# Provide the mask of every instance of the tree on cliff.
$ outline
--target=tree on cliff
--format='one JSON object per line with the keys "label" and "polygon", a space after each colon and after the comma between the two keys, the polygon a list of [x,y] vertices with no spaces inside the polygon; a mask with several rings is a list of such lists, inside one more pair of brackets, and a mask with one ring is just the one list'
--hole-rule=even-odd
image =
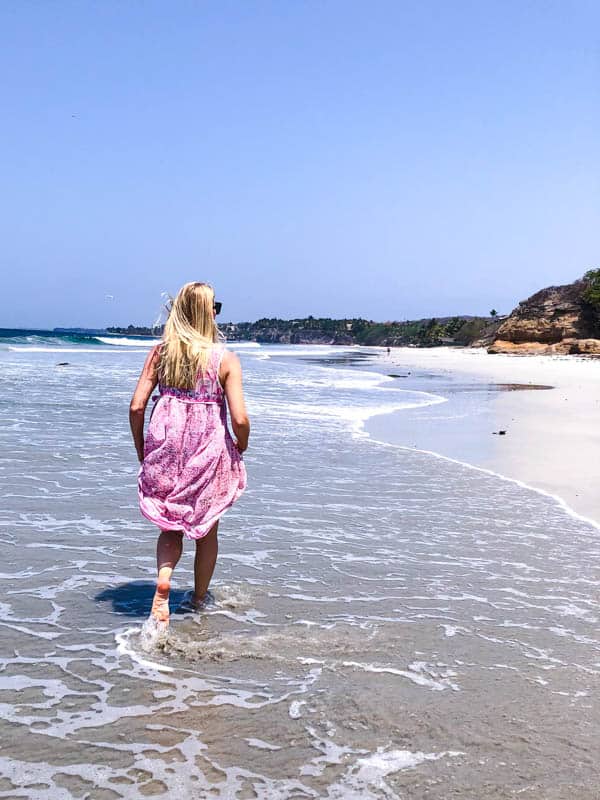
{"label": "tree on cliff", "polygon": [[588,321],[588,324],[592,327],[592,332],[595,337],[600,337],[600,269],[591,269],[586,272],[583,279],[585,285],[581,295],[583,303],[583,312]]}
{"label": "tree on cliff", "polygon": [[582,296],[585,302],[595,307],[600,308],[600,269],[593,269],[587,271],[584,276],[584,280],[587,284],[582,293]]}

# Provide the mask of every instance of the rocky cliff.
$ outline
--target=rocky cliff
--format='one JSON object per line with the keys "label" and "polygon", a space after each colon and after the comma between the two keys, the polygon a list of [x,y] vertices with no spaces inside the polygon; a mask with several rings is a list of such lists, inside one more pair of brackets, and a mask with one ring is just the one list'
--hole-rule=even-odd
{"label": "rocky cliff", "polygon": [[494,341],[488,349],[489,353],[562,354],[587,354],[600,355],[600,328],[597,311],[588,300],[590,281],[587,277],[564,286],[554,286],[543,289],[521,303],[499,327]]}

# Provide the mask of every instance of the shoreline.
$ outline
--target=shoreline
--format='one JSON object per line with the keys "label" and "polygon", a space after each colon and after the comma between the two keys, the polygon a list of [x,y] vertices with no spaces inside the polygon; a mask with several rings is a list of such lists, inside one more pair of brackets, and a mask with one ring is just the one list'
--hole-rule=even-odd
{"label": "shoreline", "polygon": [[[600,500],[597,489],[600,479],[600,361],[569,356],[535,356],[491,355],[481,349],[431,348],[392,348],[391,353],[374,354],[373,365],[394,372],[401,370],[417,374],[427,371],[448,379],[447,403],[437,407],[436,412],[397,413],[369,420],[364,429],[371,437],[390,444],[426,452],[488,471],[551,496],[581,519],[600,527]],[[518,391],[507,390],[507,384],[532,387]],[[554,388],[540,390],[541,386]]]}

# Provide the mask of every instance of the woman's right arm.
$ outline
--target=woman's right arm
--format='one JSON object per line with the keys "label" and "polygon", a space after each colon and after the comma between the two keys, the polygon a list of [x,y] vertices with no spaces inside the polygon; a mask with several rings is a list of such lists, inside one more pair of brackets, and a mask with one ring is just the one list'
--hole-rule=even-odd
{"label": "woman's right arm", "polygon": [[247,449],[250,430],[250,425],[245,406],[242,382],[242,370],[238,356],[234,353],[226,351],[221,362],[221,367],[219,375],[226,396],[232,428],[236,439],[236,445],[239,451],[243,452]]}

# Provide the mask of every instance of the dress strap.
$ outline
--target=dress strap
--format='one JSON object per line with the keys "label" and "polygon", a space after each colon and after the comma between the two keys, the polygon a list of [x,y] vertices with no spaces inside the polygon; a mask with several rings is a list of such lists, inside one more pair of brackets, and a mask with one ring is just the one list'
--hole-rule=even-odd
{"label": "dress strap", "polygon": [[215,370],[217,383],[221,386],[219,376],[222,361],[224,356],[226,352],[226,345],[222,345],[215,349],[216,362],[216,366]]}

